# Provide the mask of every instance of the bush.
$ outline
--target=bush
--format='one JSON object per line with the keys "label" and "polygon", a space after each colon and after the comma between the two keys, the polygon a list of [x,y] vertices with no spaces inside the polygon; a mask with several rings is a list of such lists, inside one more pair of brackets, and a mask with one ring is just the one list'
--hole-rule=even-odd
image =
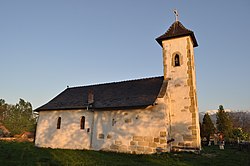
{"label": "bush", "polygon": [[10,105],[2,102],[2,106],[4,104],[6,109],[3,111],[2,112],[2,122],[5,127],[11,132],[11,136],[12,135],[20,134],[26,131],[29,131],[34,132],[35,128],[35,118],[33,118],[32,111],[32,107],[30,103],[25,101],[22,99],[20,99],[18,103],[14,105]]}

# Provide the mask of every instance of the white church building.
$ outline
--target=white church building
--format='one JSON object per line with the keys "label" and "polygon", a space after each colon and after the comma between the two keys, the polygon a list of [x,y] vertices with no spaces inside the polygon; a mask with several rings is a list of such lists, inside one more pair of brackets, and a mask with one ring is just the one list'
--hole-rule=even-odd
{"label": "white church building", "polygon": [[195,151],[201,149],[196,88],[196,79],[194,55],[194,47],[198,47],[194,32],[185,28],[177,19],[165,33],[156,39],[162,49],[164,71],[163,76],[116,82],[86,86],[67,88],[50,101],[34,111],[39,112],[36,132],[35,143],[36,147],[43,147],[69,149],[80,149],[99,150],[141,154],[149,154],[154,153],[158,150],[165,151]]}

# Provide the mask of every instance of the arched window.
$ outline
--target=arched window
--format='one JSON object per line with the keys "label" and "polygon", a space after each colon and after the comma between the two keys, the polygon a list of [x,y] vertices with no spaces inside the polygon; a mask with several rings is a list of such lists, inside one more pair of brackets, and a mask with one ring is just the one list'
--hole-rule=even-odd
{"label": "arched window", "polygon": [[83,115],[81,118],[80,125],[80,129],[85,129],[85,117]]}
{"label": "arched window", "polygon": [[174,64],[175,68],[176,66],[180,66],[180,57],[177,53],[174,58]]}
{"label": "arched window", "polygon": [[57,124],[57,129],[60,129],[61,125],[61,117],[58,117]]}

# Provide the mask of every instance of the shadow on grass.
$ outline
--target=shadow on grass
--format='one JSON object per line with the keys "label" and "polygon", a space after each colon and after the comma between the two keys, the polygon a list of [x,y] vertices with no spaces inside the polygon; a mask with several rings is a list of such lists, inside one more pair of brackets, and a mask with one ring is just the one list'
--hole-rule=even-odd
{"label": "shadow on grass", "polygon": [[104,166],[107,165],[135,165],[152,166],[156,165],[163,166],[173,165],[192,166],[206,165],[207,166],[211,165],[222,166],[239,165],[246,166],[250,165],[250,156],[249,152],[241,151],[238,150],[237,147],[226,147],[225,150],[221,150],[216,146],[208,147],[204,147],[200,154],[188,153],[166,153],[158,155],[157,154],[149,155],[138,155],[126,154],[110,152],[94,151],[82,150],[67,150],[59,149],[37,148],[31,143],[7,142],[0,142],[0,165],[44,165],[85,165],[98,165]]}

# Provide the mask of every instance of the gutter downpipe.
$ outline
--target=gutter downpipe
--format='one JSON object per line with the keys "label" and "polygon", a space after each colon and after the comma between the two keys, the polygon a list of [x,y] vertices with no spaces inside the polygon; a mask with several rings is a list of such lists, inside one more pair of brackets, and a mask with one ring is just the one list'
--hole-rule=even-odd
{"label": "gutter downpipe", "polygon": [[95,116],[94,113],[95,115],[94,109],[88,108],[93,106],[89,105],[87,107],[87,112],[88,110],[93,113],[91,125],[90,130],[90,146],[89,147],[91,151],[93,147],[93,139],[94,125]]}

